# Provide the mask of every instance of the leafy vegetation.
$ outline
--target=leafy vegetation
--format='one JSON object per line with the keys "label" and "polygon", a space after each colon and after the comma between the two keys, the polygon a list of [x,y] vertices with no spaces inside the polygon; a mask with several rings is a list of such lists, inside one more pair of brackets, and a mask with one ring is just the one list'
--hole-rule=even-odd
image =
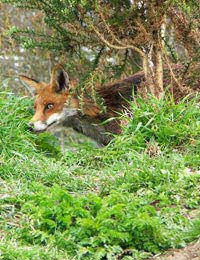
{"label": "leafy vegetation", "polygon": [[48,134],[35,135],[27,131],[27,123],[31,115],[31,102],[26,98],[21,98],[7,92],[0,92],[0,181],[1,215],[0,219],[1,233],[1,259],[138,259],[144,259],[149,256],[170,248],[183,246],[187,243],[198,238],[200,234],[199,209],[200,200],[199,195],[200,184],[199,163],[200,112],[197,98],[186,98],[176,105],[171,98],[167,100],[157,100],[149,97],[145,102],[138,97],[132,105],[133,119],[124,118],[128,123],[122,135],[117,137],[109,146],[99,149],[93,148],[92,145],[76,146],[76,151],[67,151],[64,155],[60,152],[57,140]]}
{"label": "leafy vegetation", "polygon": [[[199,1],[195,0],[185,1],[179,0],[173,1],[169,0],[155,1],[150,0],[118,1],[93,1],[87,0],[81,1],[73,0],[60,1],[50,0],[46,1],[30,0],[2,0],[3,4],[21,9],[25,9],[25,13],[32,12],[28,19],[29,23],[17,24],[10,19],[10,25],[5,24],[8,39],[13,39],[26,49],[31,49],[37,47],[44,50],[51,50],[51,56],[57,52],[59,62],[64,63],[71,76],[76,79],[80,79],[86,83],[91,73],[97,70],[103,72],[107,78],[120,78],[124,76],[130,75],[139,70],[143,70],[147,88],[150,93],[160,99],[164,92],[165,82],[163,82],[163,68],[167,68],[169,72],[170,90],[172,93],[179,92],[179,96],[190,93],[194,90],[199,89],[198,79],[199,63],[199,29]],[[30,20],[33,15],[35,18],[32,22],[30,27]]]}

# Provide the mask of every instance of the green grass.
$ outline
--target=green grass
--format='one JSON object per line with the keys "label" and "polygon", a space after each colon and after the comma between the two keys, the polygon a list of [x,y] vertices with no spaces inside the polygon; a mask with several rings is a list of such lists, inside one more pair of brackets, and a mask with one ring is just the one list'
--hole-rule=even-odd
{"label": "green grass", "polygon": [[200,202],[200,176],[199,172],[200,156],[200,111],[197,98],[182,101],[178,104],[174,104],[173,100],[156,101],[152,98],[145,101],[138,98],[131,106],[134,116],[124,130],[124,134],[118,137],[107,147],[100,149],[94,148],[90,145],[76,145],[76,152],[68,151],[62,155],[59,148],[57,140],[48,134],[35,135],[27,131],[27,123],[31,116],[31,110],[32,102],[25,98],[17,97],[7,92],[1,92],[0,97],[0,194],[1,201],[0,208],[0,259],[48,259],[114,259],[144,259],[149,256],[163,251],[169,248],[182,247],[200,236],[199,206]]}

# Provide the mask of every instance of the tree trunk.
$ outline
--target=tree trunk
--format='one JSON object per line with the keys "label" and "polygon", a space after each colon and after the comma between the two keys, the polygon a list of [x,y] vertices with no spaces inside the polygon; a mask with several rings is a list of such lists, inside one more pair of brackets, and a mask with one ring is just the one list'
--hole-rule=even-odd
{"label": "tree trunk", "polygon": [[154,64],[154,72],[155,92],[155,97],[159,99],[163,97],[164,90],[163,87],[163,68],[162,55],[162,51],[159,45],[154,48],[154,57],[155,55]]}
{"label": "tree trunk", "polygon": [[151,50],[148,54],[146,52],[143,58],[143,69],[145,77],[147,87],[149,92],[158,99],[162,98],[164,93],[163,84],[163,71],[162,50],[162,43],[161,39],[160,32],[156,32],[154,36],[153,48]]}
{"label": "tree trunk", "polygon": [[145,79],[146,84],[145,84],[147,88],[148,92],[149,92],[153,95],[155,94],[154,91],[154,84],[152,75],[151,70],[150,64],[149,61],[148,55],[144,55],[143,58],[143,68]]}

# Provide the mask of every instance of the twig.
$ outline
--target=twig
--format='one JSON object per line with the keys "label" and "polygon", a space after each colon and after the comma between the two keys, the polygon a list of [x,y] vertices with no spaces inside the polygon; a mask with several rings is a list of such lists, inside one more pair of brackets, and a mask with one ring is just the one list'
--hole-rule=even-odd
{"label": "twig", "polygon": [[95,32],[102,42],[103,42],[109,47],[114,49],[121,50],[131,49],[135,51],[141,55],[141,57],[144,57],[145,54],[140,49],[135,46],[131,45],[122,45],[122,42],[120,47],[120,45],[116,45],[112,43],[111,43],[107,40],[105,38],[99,31],[91,22],[90,25],[94,32]]}

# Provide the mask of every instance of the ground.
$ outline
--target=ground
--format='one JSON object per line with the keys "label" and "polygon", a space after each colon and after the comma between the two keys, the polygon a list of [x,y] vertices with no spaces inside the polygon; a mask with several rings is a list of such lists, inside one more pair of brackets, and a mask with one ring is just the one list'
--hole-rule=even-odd
{"label": "ground", "polygon": [[200,241],[199,239],[196,243],[192,243],[185,247],[186,248],[180,249],[170,250],[163,254],[158,256],[156,256],[150,259],[163,260],[199,260],[200,258]]}

